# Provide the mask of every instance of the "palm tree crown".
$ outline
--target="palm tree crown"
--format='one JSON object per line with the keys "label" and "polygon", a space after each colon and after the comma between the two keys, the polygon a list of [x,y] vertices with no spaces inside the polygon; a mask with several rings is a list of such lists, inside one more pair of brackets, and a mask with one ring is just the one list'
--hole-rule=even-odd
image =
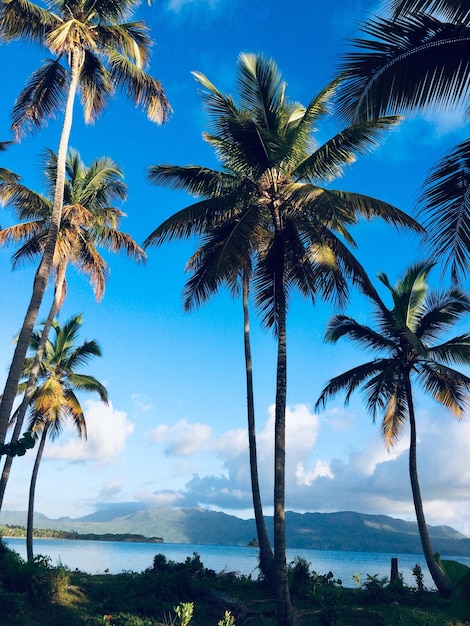
{"label": "palm tree crown", "polygon": [[[121,220],[126,214],[111,203],[127,200],[127,190],[121,170],[108,156],[95,159],[90,166],[85,165],[77,151],[69,149],[67,157],[63,212],[53,259],[53,266],[56,272],[63,269],[70,263],[89,277],[98,301],[103,297],[109,268],[99,251],[100,246],[116,253],[124,250],[132,258],[138,261],[146,260],[145,253],[132,237],[119,229]],[[57,159],[54,153],[49,150],[45,152],[44,167],[47,196],[38,193],[17,182],[4,185],[4,201],[15,208],[19,223],[0,231],[0,244],[12,242],[23,242],[12,256],[13,266],[42,254],[46,243],[52,211]]]}
{"label": "palm tree crown", "polygon": [[447,594],[450,590],[443,573],[433,560],[433,554],[425,522],[416,468],[416,429],[412,387],[412,382],[420,385],[424,391],[449,410],[459,419],[463,417],[470,400],[470,378],[452,366],[470,364],[470,333],[465,333],[439,341],[470,309],[470,297],[459,289],[454,287],[438,292],[430,291],[426,281],[433,264],[422,262],[411,267],[393,288],[385,274],[379,275],[379,280],[390,290],[394,308],[388,309],[377,293],[369,293],[376,311],[377,330],[362,324],[345,315],[335,315],[327,328],[326,341],[335,342],[344,336],[378,354],[375,359],[331,379],[323,390],[316,404],[317,409],[324,406],[327,400],[340,391],[346,391],[345,404],[355,390],[362,388],[367,408],[374,420],[379,413],[382,419],[382,433],[387,446],[393,446],[406,423],[410,423],[410,475],[416,512],[426,561],[438,589]]}
{"label": "palm tree crown", "polygon": [[17,135],[42,125],[48,117],[63,110],[69,87],[69,69],[76,60],[78,68],[78,88],[80,92],[86,123],[93,122],[105,107],[106,101],[118,89],[122,89],[138,105],[146,110],[150,120],[160,123],[166,121],[171,110],[160,82],[147,74],[144,67],[148,64],[151,44],[147,26],[141,21],[125,22],[140,3],[135,0],[125,0],[118,4],[109,0],[74,0],[68,3],[61,0],[49,0],[42,6],[26,0],[10,0],[2,3],[0,14],[0,38],[6,41],[21,39],[45,45],[55,58],[46,60],[33,74],[17,100],[13,112],[13,128]]}
{"label": "palm tree crown", "polygon": [[327,298],[335,297],[344,302],[347,289],[345,276],[358,277],[362,270],[342,241],[355,245],[349,229],[361,218],[379,217],[396,225],[420,229],[415,221],[388,203],[356,193],[332,190],[324,185],[341,175],[345,166],[377,146],[382,134],[398,122],[398,118],[392,117],[348,127],[321,146],[315,146],[312,134],[318,122],[330,112],[329,104],[339,82],[335,80],[305,107],[288,99],[285,84],[272,60],[249,54],[242,54],[239,59],[239,105],[229,96],[225,96],[201,73],[193,73],[204,89],[203,96],[213,131],[204,135],[205,140],[212,145],[223,167],[220,171],[198,166],[157,165],[150,168],[149,177],[153,183],[184,190],[202,199],[167,219],[145,240],[144,247],[195,234],[202,236],[202,245],[188,266],[194,272],[186,290],[186,307],[203,301],[223,283],[236,284],[237,272],[251,267],[251,257],[257,260],[253,276],[257,304],[264,314],[264,321],[269,327],[277,323],[273,276],[276,272],[275,255],[280,252],[280,242],[274,233],[282,231],[282,247],[290,251],[284,255],[285,291],[297,286],[305,296],[320,293]]}
{"label": "palm tree crown", "polygon": [[[55,439],[62,431],[64,420],[70,419],[78,432],[79,437],[86,437],[86,419],[77,394],[85,392],[97,393],[103,402],[108,403],[108,397],[106,389],[95,377],[77,372],[77,368],[87,364],[94,356],[101,356],[101,350],[96,341],[86,341],[77,346],[77,339],[83,320],[83,315],[75,315],[61,327],[55,319],[52,325],[55,337],[51,340],[47,339],[41,361],[37,384],[29,400],[30,414],[29,428],[37,437],[40,433],[40,440],[32,473],[29,496],[27,527],[27,557],[30,562],[33,558],[33,527],[35,491],[38,472],[47,438]],[[25,392],[28,388],[31,370],[35,365],[36,358],[33,356],[26,359],[23,373],[26,379],[18,388],[18,393]],[[32,333],[31,348],[36,351],[41,344],[41,333]]]}
{"label": "palm tree crown", "polygon": [[[55,438],[62,430],[64,418],[71,418],[80,436],[86,437],[86,424],[82,408],[76,395],[77,391],[93,392],[98,393],[102,401],[107,403],[108,399],[105,387],[92,376],[78,373],[77,368],[86,364],[94,357],[101,356],[101,350],[96,341],[86,341],[77,346],[77,339],[83,320],[83,315],[75,315],[61,327],[57,321],[52,324],[54,335],[52,340],[48,339],[40,369],[37,387],[30,401],[31,415],[30,430],[36,432],[46,427],[51,437]],[[34,361],[34,357],[27,357],[23,374],[27,376]],[[33,333],[31,343],[32,350],[36,349],[40,339],[40,333]],[[25,383],[19,386],[20,394]]]}

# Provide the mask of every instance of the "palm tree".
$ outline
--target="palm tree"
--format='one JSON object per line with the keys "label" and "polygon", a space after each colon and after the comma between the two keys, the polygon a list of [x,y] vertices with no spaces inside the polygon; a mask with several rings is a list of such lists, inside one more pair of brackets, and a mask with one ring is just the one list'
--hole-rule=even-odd
{"label": "palm tree", "polygon": [[[66,273],[69,263],[89,277],[98,302],[104,295],[105,284],[109,269],[98,248],[103,247],[113,252],[125,251],[133,260],[142,261],[146,255],[131,236],[119,230],[120,220],[126,215],[121,210],[109,205],[115,201],[124,201],[128,195],[122,173],[115,163],[108,157],[102,157],[93,161],[89,167],[85,165],[76,151],[69,148],[66,166],[66,177],[64,193],[64,206],[53,263],[56,276],[54,299],[41,333],[41,341],[36,350],[35,363],[30,372],[30,378],[20,405],[14,414],[15,424],[10,443],[16,443],[21,433],[25,415],[34,389],[46,340],[53,321],[60,309],[66,294]],[[46,244],[52,210],[57,159],[53,151],[45,151],[45,182],[50,197],[39,194],[17,182],[5,184],[4,198],[15,210],[20,223],[0,231],[0,245],[12,242],[24,242],[13,256],[13,268],[17,267],[19,263],[41,254]],[[6,456],[0,482],[0,510],[2,505],[13,459],[11,455]]]}
{"label": "palm tree", "polygon": [[[392,14],[389,18],[372,18],[361,27],[367,38],[354,39],[355,49],[341,61],[345,78],[340,93],[339,101],[341,114],[349,120],[364,117],[371,119],[386,114],[403,114],[409,111],[468,110],[470,83],[470,10],[467,0],[394,0],[389,3]],[[444,261],[444,270],[450,267],[454,283],[466,274],[470,266],[470,242],[468,236],[470,225],[470,207],[466,199],[469,188],[469,138],[456,146],[437,163],[424,185],[424,194],[420,197],[418,217],[424,215],[427,234],[425,239],[426,249],[430,257]]]}
{"label": "palm tree", "polygon": [[48,235],[41,262],[35,277],[31,299],[19,336],[0,405],[0,444],[4,442],[6,431],[29,342],[47,284],[52,265],[62,212],[67,152],[73,116],[73,108],[76,94],[80,93],[86,123],[93,122],[105,107],[106,100],[118,89],[123,90],[135,103],[143,108],[151,121],[162,123],[168,118],[170,108],[160,83],[145,71],[151,43],[145,22],[126,22],[137,4],[137,0],[123,0],[117,3],[112,0],[49,0],[46,8],[27,0],[10,0],[0,5],[0,39],[7,41],[22,40],[44,45],[55,57],[46,61],[32,75],[17,99],[13,111],[13,129],[17,138],[26,131],[40,126],[53,114],[63,111],[63,124],[59,141],[53,207]]}
{"label": "palm tree", "polygon": [[[96,392],[104,403],[108,402],[107,392],[104,386],[95,378],[87,374],[78,373],[76,369],[96,356],[101,356],[101,351],[96,341],[87,341],[77,346],[77,337],[83,321],[82,315],[75,315],[61,327],[56,320],[53,324],[54,336],[53,341],[47,340],[38,379],[38,383],[30,399],[30,430],[40,439],[32,474],[29,494],[27,528],[27,557],[30,562],[33,558],[33,526],[35,491],[38,472],[47,437],[54,439],[59,436],[65,419],[71,419],[80,437],[86,437],[86,422],[84,413],[76,392]],[[27,378],[34,361],[34,356],[26,359],[24,371]],[[33,333],[31,343],[33,349],[39,345],[41,333]],[[23,385],[19,384],[19,391],[22,391]]]}
{"label": "palm tree", "polygon": [[[227,265],[227,269],[233,268],[233,274],[227,273],[225,280],[235,296],[242,292],[244,350],[247,405],[247,420],[252,496],[259,551],[259,567],[265,581],[270,587],[275,588],[275,580],[274,557],[266,526],[260,490],[257,456],[252,354],[251,348],[249,302],[251,270],[251,263],[241,268],[229,258]],[[223,228],[214,227],[206,232],[204,236],[204,243],[196,252],[187,263],[186,270],[194,273],[185,286],[184,310],[189,311],[196,305],[201,304],[217,291],[217,281],[212,280],[217,274],[220,264],[220,246],[225,247],[226,235]]]}
{"label": "palm tree", "polygon": [[387,203],[359,194],[332,190],[318,184],[328,182],[340,175],[344,166],[377,145],[379,137],[397,122],[397,118],[389,118],[349,127],[318,148],[313,145],[312,132],[318,120],[328,112],[328,104],[339,81],[332,82],[305,108],[288,100],[285,85],[273,61],[256,55],[243,54],[239,57],[238,78],[239,105],[229,96],[224,96],[203,74],[195,73],[195,77],[204,89],[204,99],[211,121],[211,132],[204,137],[213,146],[222,165],[221,171],[199,166],[158,165],[150,168],[151,182],[185,190],[200,199],[163,222],[145,241],[144,246],[160,244],[170,239],[209,235],[208,247],[191,280],[190,287],[195,297],[203,299],[226,283],[231,284],[234,274],[252,266],[250,279],[254,286],[255,302],[265,325],[274,329],[278,346],[275,403],[274,544],[277,615],[279,625],[293,624],[293,616],[288,589],[285,549],[285,421],[287,385],[286,318],[288,297],[292,288],[297,288],[307,297],[346,300],[348,279],[364,280],[364,272],[344,242],[355,245],[348,228],[362,218],[380,217],[396,225],[419,229],[415,221]]}
{"label": "palm tree", "polygon": [[450,595],[453,587],[435,560],[426,524],[417,471],[417,452],[416,421],[413,396],[413,382],[419,383],[425,392],[461,419],[468,404],[470,388],[470,378],[450,366],[470,364],[470,333],[465,333],[438,343],[435,342],[470,310],[470,297],[456,287],[436,292],[430,291],[426,281],[433,264],[422,262],[409,268],[402,279],[393,288],[385,274],[380,274],[378,278],[390,291],[393,301],[393,309],[388,309],[375,291],[368,294],[376,310],[377,331],[345,315],[335,315],[327,326],[326,341],[334,342],[345,336],[363,348],[369,348],[377,355],[373,360],[352,369],[330,380],[323,390],[316,404],[316,409],[324,407],[329,398],[344,390],[346,405],[355,389],[362,388],[368,410],[375,421],[377,414],[382,415],[382,434],[388,448],[396,443],[406,423],[410,425],[409,470],[413,499],[422,546],[427,565],[438,590],[445,595]]}

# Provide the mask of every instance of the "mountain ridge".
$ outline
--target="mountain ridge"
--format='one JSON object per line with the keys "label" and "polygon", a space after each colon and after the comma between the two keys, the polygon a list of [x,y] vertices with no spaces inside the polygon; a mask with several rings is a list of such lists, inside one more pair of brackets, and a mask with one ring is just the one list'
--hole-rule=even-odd
{"label": "mountain ridge", "polygon": [[[149,537],[162,537],[165,543],[229,545],[247,546],[257,534],[254,519],[245,520],[228,514],[195,507],[175,509],[169,507],[141,508],[136,503],[124,503],[119,506],[102,509],[80,518],[65,517],[52,519],[40,513],[35,514],[35,528],[99,534],[137,534]],[[286,543],[288,548],[368,552],[403,553],[421,553],[421,547],[417,523],[382,515],[375,515],[346,511],[331,513],[298,513],[287,511],[286,516]],[[451,526],[428,526],[434,551],[450,556],[458,555],[463,556],[470,555],[470,539]],[[0,511],[0,524],[26,526],[26,511]],[[267,515],[266,523],[272,540],[273,518]]]}

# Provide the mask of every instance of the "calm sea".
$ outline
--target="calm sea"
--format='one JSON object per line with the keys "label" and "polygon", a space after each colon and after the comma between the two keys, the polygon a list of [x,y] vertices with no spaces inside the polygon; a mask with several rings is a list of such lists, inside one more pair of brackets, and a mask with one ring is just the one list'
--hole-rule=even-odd
{"label": "calm sea", "polygon": [[[51,559],[53,565],[62,564],[70,568],[93,574],[102,573],[140,572],[152,566],[154,555],[162,554],[172,561],[181,562],[197,553],[205,566],[218,572],[227,571],[257,577],[257,549],[244,547],[180,544],[159,544],[71,540],[37,539],[33,542],[35,554],[48,555]],[[367,579],[367,575],[390,576],[391,557],[397,557],[399,568],[406,584],[414,585],[415,581],[411,571],[416,563],[420,564],[424,573],[426,587],[433,588],[432,581],[428,573],[423,556],[418,554],[393,554],[289,549],[287,553],[288,562],[293,561],[297,555],[305,559],[311,564],[311,570],[323,575],[331,571],[335,577],[341,579],[344,587],[354,587],[353,573],[360,573],[362,583]],[[26,558],[25,540],[18,538],[4,538],[7,545],[19,553],[22,558]],[[447,557],[470,566],[470,557]]]}

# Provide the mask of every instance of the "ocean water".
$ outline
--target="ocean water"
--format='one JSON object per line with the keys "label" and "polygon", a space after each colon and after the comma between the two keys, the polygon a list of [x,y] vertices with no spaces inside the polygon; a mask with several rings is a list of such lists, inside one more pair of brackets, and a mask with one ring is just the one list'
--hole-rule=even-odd
{"label": "ocean water", "polygon": [[[106,573],[139,572],[151,567],[155,554],[164,554],[169,561],[182,562],[197,553],[205,566],[218,572],[227,571],[256,578],[258,574],[257,549],[244,547],[161,543],[163,544],[47,539],[34,539],[34,553],[49,556],[53,565],[62,564],[73,570],[77,569],[90,574]],[[354,587],[353,574],[360,573],[362,583],[367,580],[367,576],[390,577],[391,557],[398,557],[398,570],[403,576],[405,583],[411,586],[416,584],[411,570],[417,562],[423,569],[425,584],[428,588],[434,588],[424,558],[421,554],[397,554],[289,549],[287,553],[287,559],[289,563],[298,556],[307,560],[311,565],[311,570],[321,574],[327,574],[330,570],[336,579],[341,579],[344,587]],[[5,543],[21,555],[22,559],[26,557],[25,538],[4,538]],[[470,557],[449,557],[470,566]]]}

